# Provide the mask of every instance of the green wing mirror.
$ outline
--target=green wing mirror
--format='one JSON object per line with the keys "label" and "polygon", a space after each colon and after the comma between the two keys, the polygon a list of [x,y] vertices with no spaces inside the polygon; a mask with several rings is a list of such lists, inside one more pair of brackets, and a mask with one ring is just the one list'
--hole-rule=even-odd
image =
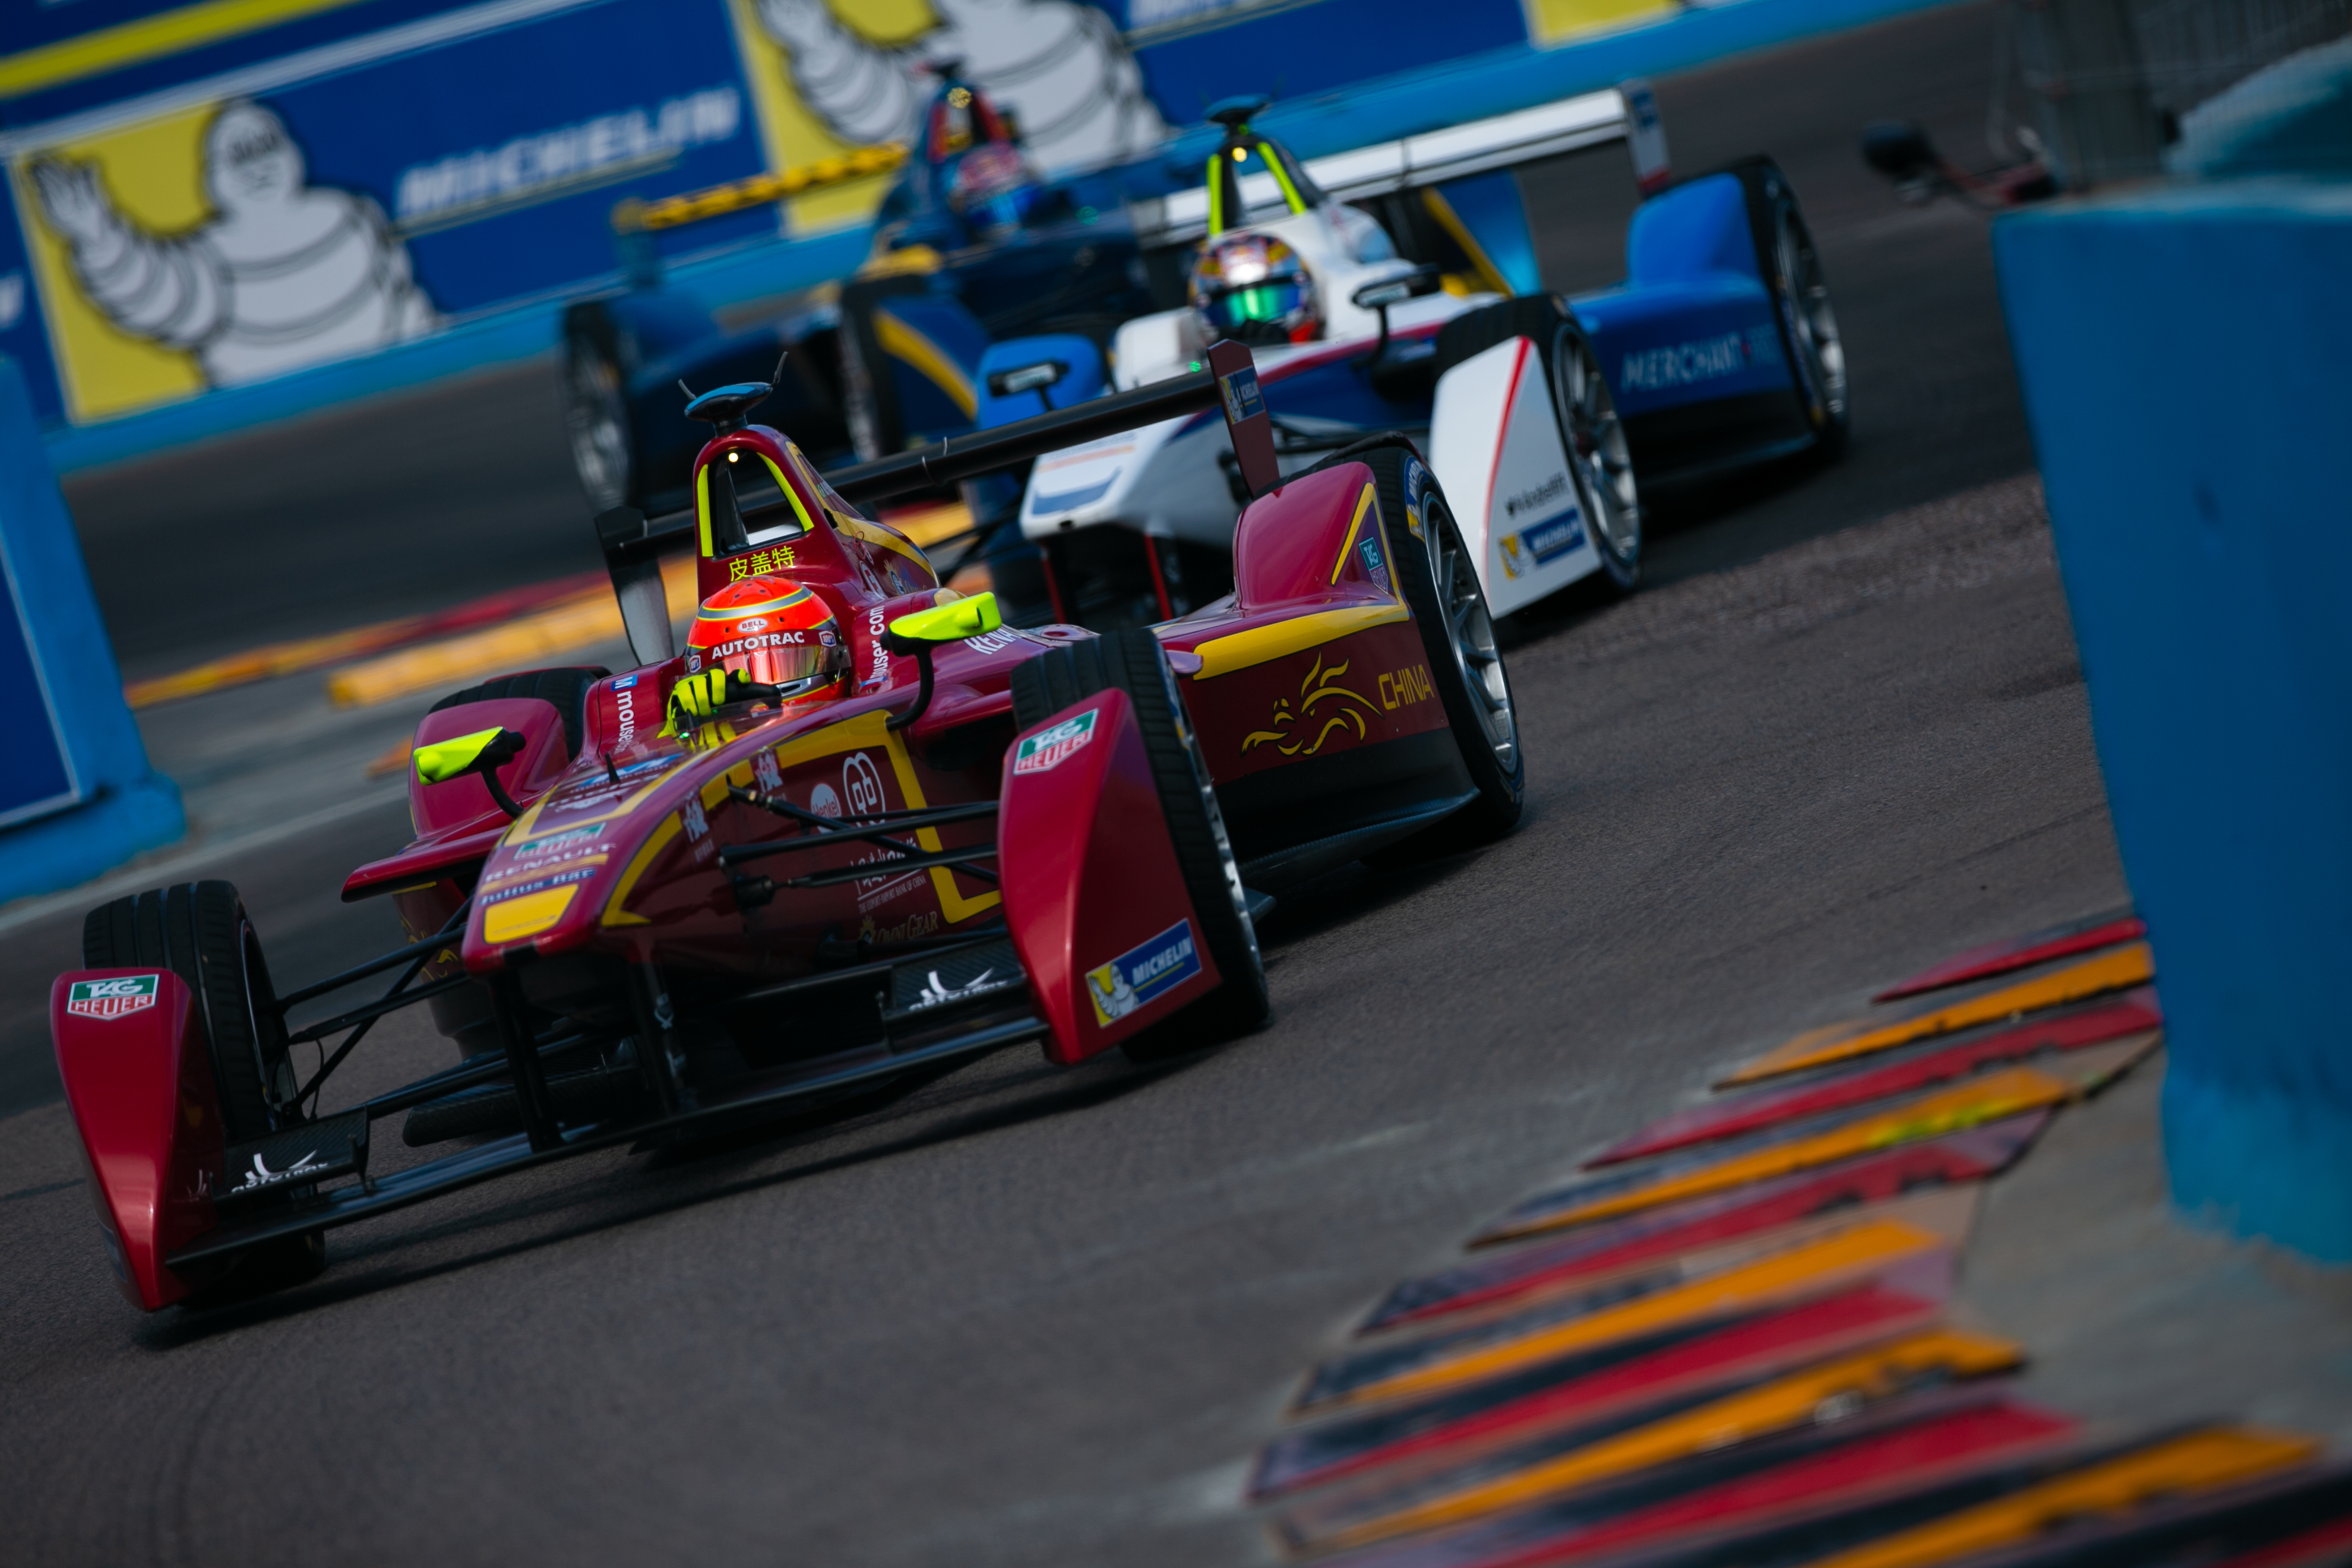
{"label": "green wing mirror", "polygon": [[895,618],[888,626],[888,638],[897,652],[915,652],[917,645],[946,643],[985,634],[1002,627],[1001,614],[993,593],[984,593]]}
{"label": "green wing mirror", "polygon": [[495,803],[512,819],[520,816],[520,808],[508,795],[496,774],[499,768],[522,752],[528,743],[526,736],[510,730],[496,727],[416,748],[412,756],[417,780],[428,785],[449,782],[474,773],[481,776]]}
{"label": "green wing mirror", "polygon": [[994,594],[984,593],[900,616],[890,622],[880,641],[892,652],[912,655],[918,661],[919,682],[916,701],[908,710],[886,721],[887,729],[903,730],[916,722],[928,709],[933,694],[933,647],[998,630],[1003,623]]}

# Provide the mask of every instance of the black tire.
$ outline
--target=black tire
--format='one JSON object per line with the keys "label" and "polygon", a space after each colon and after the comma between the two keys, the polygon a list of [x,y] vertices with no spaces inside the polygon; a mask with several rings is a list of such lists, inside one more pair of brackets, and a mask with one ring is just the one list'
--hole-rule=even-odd
{"label": "black tire", "polygon": [[1843,343],[1819,258],[1793,188],[1771,158],[1757,154],[1717,172],[1732,174],[1741,182],[1759,274],[1774,298],[1776,327],[1792,374],[1792,386],[1800,415],[1813,436],[1815,454],[1833,459],[1845,447],[1850,423],[1850,405]]}
{"label": "black tire", "polygon": [[233,884],[214,880],[178,885],[114,900],[86,916],[83,942],[84,965],[90,968],[148,965],[172,970],[194,994],[229,1142],[252,1141],[303,1119],[289,1103],[298,1087],[260,943]]}
{"label": "black tire", "polygon": [[1630,448],[1607,381],[1591,341],[1559,295],[1517,297],[1471,311],[1446,323],[1439,334],[1433,363],[1435,376],[1496,345],[1524,336],[1536,345],[1573,482],[1601,565],[1591,583],[1605,596],[1622,596],[1639,583],[1643,544],[1643,519]]}
{"label": "black tire", "polygon": [[1012,682],[1016,728],[1025,730],[1084,698],[1113,687],[1125,692],[1134,705],[1182,880],[1202,928],[1202,939],[1223,980],[1218,990],[1123,1043],[1129,1058],[1148,1062],[1255,1029],[1271,1012],[1263,961],[1213,785],[1163,651],[1149,630],[1127,628],[1050,650],[1015,668]]}
{"label": "black tire", "polygon": [[576,473],[593,514],[625,505],[643,505],[643,458],[627,396],[628,369],[617,329],[607,312],[593,307],[579,307],[567,319],[562,372],[565,426]]}
{"label": "black tire", "polygon": [[536,699],[547,701],[556,708],[563,722],[568,756],[576,761],[583,740],[585,696],[592,686],[611,673],[602,667],[564,667],[505,675],[445,696],[433,705],[430,713],[478,701],[516,699]]}
{"label": "black tire", "polygon": [[[209,879],[116,900],[86,916],[83,944],[86,968],[150,965],[173,970],[194,993],[227,1140],[231,1143],[252,1141],[306,1120],[290,1100],[299,1088],[262,949],[234,885]],[[311,1231],[264,1243],[238,1254],[184,1300],[187,1307],[199,1310],[300,1283],[320,1272],[326,1259],[322,1231]],[[308,1188],[268,1195],[262,1203],[289,1203]]]}

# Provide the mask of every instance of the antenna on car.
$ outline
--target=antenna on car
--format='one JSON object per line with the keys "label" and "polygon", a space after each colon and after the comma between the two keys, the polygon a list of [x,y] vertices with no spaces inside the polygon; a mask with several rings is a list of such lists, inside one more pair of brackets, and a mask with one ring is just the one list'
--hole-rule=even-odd
{"label": "antenna on car", "polygon": [[789,358],[791,351],[787,348],[780,353],[774,371],[772,373],[771,383],[772,387],[780,383],[786,362]]}
{"label": "antenna on car", "polygon": [[679,378],[677,383],[681,391],[690,403],[697,395],[683,379]]}

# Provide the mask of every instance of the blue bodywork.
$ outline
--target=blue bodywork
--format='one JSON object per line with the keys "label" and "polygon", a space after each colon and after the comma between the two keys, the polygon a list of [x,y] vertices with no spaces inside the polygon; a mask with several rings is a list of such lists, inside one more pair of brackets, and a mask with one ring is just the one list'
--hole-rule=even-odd
{"label": "blue bodywork", "polygon": [[[1568,301],[1594,346],[1644,480],[1769,459],[1804,448],[1816,437],[1804,415],[1804,393],[1759,245],[1765,244],[1750,184],[1768,166],[1759,159],[1739,169],[1700,176],[1654,195],[1636,210],[1627,234],[1627,281]],[[1369,374],[1367,354],[1274,374],[1265,385],[1276,414],[1330,420],[1373,429],[1429,423],[1433,388],[1382,396]],[[1532,241],[1514,249],[1511,237],[1528,234],[1510,174],[1454,182],[1442,195],[1449,212],[1477,216],[1481,262],[1506,275],[1517,293],[1534,292]],[[1025,344],[997,344],[1011,362],[1034,356]],[[984,426],[1021,416],[1008,410],[1002,417],[983,414]]]}

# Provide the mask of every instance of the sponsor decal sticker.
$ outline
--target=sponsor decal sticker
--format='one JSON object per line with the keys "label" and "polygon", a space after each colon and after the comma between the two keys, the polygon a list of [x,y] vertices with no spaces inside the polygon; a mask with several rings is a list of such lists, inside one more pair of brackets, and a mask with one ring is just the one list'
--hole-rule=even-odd
{"label": "sponsor decal sticker", "polygon": [[320,1158],[316,1150],[305,1153],[292,1164],[282,1170],[273,1171],[268,1169],[260,1154],[254,1155],[251,1169],[243,1173],[232,1191],[248,1191],[302,1178],[310,1174]]}
{"label": "sponsor decal sticker", "polygon": [[730,582],[791,569],[795,563],[795,555],[792,547],[788,544],[730,558],[728,562]]}
{"label": "sponsor decal sticker", "polygon": [[772,750],[763,749],[755,754],[752,763],[755,781],[762,793],[773,795],[782,792],[782,777],[775,752]]}
{"label": "sponsor decal sticker", "polygon": [[1758,326],[1696,341],[1664,345],[1625,354],[1619,383],[1626,390],[1657,391],[1733,376],[1759,365],[1779,365],[1781,358],[1776,334],[1769,326]]}
{"label": "sponsor decal sticker", "polygon": [[[568,787],[548,799],[542,810],[543,817],[601,808],[633,794],[688,760],[682,756],[664,755],[614,768],[617,780],[598,773]],[[560,825],[549,823],[551,829]]]}
{"label": "sponsor decal sticker", "polygon": [[1017,774],[1039,773],[1055,767],[1090,742],[1099,711],[1097,707],[1021,741],[1013,770]]}
{"label": "sponsor decal sticker", "polygon": [[879,927],[871,915],[865,916],[861,923],[858,941],[866,946],[900,944],[936,933],[941,927],[941,916],[937,910],[914,912],[893,926]]}
{"label": "sponsor decal sticker", "polygon": [[72,983],[67,1003],[67,1012],[71,1016],[110,1021],[155,1006],[160,973]]}
{"label": "sponsor decal sticker", "polygon": [[1363,739],[1367,732],[1363,715],[1378,712],[1370,699],[1339,683],[1348,671],[1351,661],[1344,661],[1326,668],[1318,653],[1301,684],[1299,699],[1295,706],[1288,698],[1276,698],[1269,721],[1272,728],[1252,731],[1244,737],[1240,749],[1244,755],[1263,744],[1271,744],[1283,756],[1313,756],[1337,739]]}
{"label": "sponsor decal sticker", "polygon": [[882,607],[877,606],[869,610],[868,632],[871,649],[871,668],[867,681],[877,684],[887,682],[890,671],[890,655],[882,641],[886,627],[886,615]]}
{"label": "sponsor decal sticker", "polygon": [[1218,377],[1218,384],[1223,399],[1226,417],[1229,423],[1236,424],[1262,415],[1265,412],[1255,367],[1245,367],[1230,375]]}
{"label": "sponsor decal sticker", "polygon": [[737,622],[739,629],[748,634],[765,630],[768,625],[766,618],[756,616]]}
{"label": "sponsor decal sticker", "polygon": [[1162,995],[1202,972],[1193,928],[1188,918],[1101,966],[1087,973],[1087,988],[1098,1026],[1108,1026]]}
{"label": "sponsor decal sticker", "polygon": [[597,868],[593,866],[581,866],[556,872],[511,886],[499,889],[494,893],[483,896],[480,901],[485,907],[550,889],[585,880],[595,875]]}
{"label": "sponsor decal sticker", "polygon": [[811,793],[809,809],[820,816],[837,820],[842,815],[841,798],[830,784],[820,782],[814,785]]}
{"label": "sponsor decal sticker", "polygon": [[635,674],[616,679],[612,682],[613,689],[619,690],[632,689],[636,686],[639,677]]}
{"label": "sponsor decal sticker", "polygon": [[1358,549],[1368,573],[1383,593],[1391,592],[1391,583],[1387,567],[1375,538],[1367,536]]}
{"label": "sponsor decal sticker", "polygon": [[1417,666],[1390,673],[1382,673],[1378,678],[1378,686],[1384,709],[1392,710],[1433,698],[1435,694],[1433,684],[1425,666]]}
{"label": "sponsor decal sticker", "polygon": [[936,968],[928,973],[928,982],[909,1006],[908,1011],[924,1010],[961,999],[1007,988],[1011,982],[1000,980],[991,984],[995,971],[992,966],[970,981],[960,985],[943,983]]}
{"label": "sponsor decal sticker", "polygon": [[883,782],[878,769],[868,754],[862,751],[850,756],[844,764],[843,786],[850,816],[862,817],[877,814],[887,808]]}

